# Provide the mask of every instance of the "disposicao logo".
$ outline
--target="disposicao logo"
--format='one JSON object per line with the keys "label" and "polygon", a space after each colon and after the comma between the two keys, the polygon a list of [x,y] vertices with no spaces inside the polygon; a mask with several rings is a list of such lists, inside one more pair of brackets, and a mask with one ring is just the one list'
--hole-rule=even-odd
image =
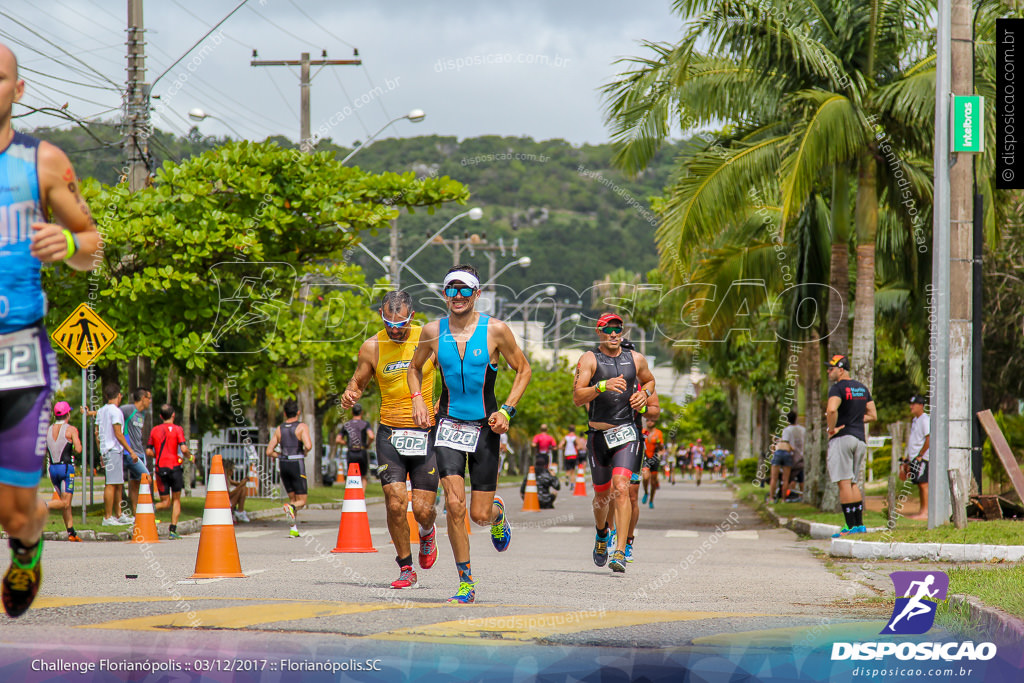
{"label": "disposicao logo", "polygon": [[[919,635],[925,633],[933,627],[938,601],[946,599],[950,578],[942,571],[899,571],[889,574],[895,589],[896,599],[892,614],[881,635]],[[989,660],[996,656],[997,648],[992,642],[978,643],[968,642],[865,642],[855,643],[837,642],[833,644],[831,660],[879,660],[887,656],[895,656],[899,659],[925,661]]]}
{"label": "disposicao logo", "polygon": [[895,587],[896,599],[891,619],[881,634],[925,634],[933,625],[938,601],[945,600],[948,592],[949,578],[943,571],[901,571],[891,573],[890,577]]}

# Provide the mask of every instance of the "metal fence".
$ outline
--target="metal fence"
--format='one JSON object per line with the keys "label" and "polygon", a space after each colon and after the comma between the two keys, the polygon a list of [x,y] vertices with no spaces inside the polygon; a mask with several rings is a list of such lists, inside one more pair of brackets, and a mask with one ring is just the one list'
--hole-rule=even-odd
{"label": "metal fence", "polygon": [[[251,443],[247,444],[239,443],[212,442],[203,446],[203,452],[200,461],[200,474],[204,482],[214,455],[220,453],[227,478],[236,481],[248,479],[250,464],[255,464],[258,487],[257,497],[280,497],[283,493],[277,459],[267,456],[267,444]],[[346,457],[347,449],[339,449],[340,458],[336,460],[330,459],[330,448],[325,443],[322,458],[324,465],[321,472],[307,474],[310,486],[320,485],[322,476],[329,474],[333,484],[338,467],[344,473],[346,469]]]}
{"label": "metal fence", "polygon": [[251,464],[255,464],[258,487],[257,497],[272,497],[279,496],[281,491],[279,470],[275,459],[266,455],[267,445],[254,443],[247,444],[233,443],[210,443],[204,445],[201,461],[201,472],[204,482],[209,471],[213,455],[221,454],[226,476],[232,480],[239,481],[248,479]]}

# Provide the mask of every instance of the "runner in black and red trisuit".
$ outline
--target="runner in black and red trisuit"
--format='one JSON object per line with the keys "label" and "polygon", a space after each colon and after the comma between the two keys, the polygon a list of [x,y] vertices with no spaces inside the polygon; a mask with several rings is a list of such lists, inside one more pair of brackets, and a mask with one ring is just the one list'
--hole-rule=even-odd
{"label": "runner in black and red trisuit", "polygon": [[[645,412],[648,397],[654,392],[655,381],[644,356],[634,350],[621,349],[623,326],[622,318],[613,312],[600,316],[597,326],[600,345],[582,355],[577,366],[573,395],[574,402],[578,407],[588,403],[589,425],[587,449],[595,492],[594,510],[597,533],[593,557],[596,566],[603,566],[608,560],[608,531],[609,503],[614,502],[616,520],[620,529],[626,529],[631,516],[628,488],[632,473],[641,469],[642,442],[635,418],[635,412]],[[608,566],[615,572],[624,572],[626,536],[620,533]]]}
{"label": "runner in black and red trisuit", "polygon": [[338,445],[343,444],[343,437],[347,442],[347,464],[350,465],[354,463],[359,465],[363,488],[365,489],[368,472],[368,446],[373,443],[375,436],[368,422],[362,419],[363,407],[357,403],[352,406],[353,419],[344,423],[336,439]]}

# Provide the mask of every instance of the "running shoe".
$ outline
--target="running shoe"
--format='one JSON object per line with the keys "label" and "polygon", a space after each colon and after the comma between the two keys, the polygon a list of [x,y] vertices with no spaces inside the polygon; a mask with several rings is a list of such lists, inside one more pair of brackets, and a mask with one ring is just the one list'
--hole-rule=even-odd
{"label": "running shoe", "polygon": [[845,526],[844,525],[839,532],[832,535],[832,538],[838,538],[843,537],[851,533],[851,529]]}
{"label": "running shoe", "polygon": [[859,525],[850,529],[849,533],[852,534],[867,533],[866,525]]}
{"label": "running shoe", "polygon": [[69,534],[68,538],[66,539],[70,542],[83,542],[81,537],[80,537],[76,534]]}
{"label": "running shoe", "polygon": [[613,572],[621,573],[625,572],[625,567],[626,561],[624,552],[616,550],[611,552],[611,558],[608,564]]}
{"label": "running shoe", "polygon": [[603,537],[597,533],[593,553],[593,560],[596,566],[603,567],[606,563],[608,559],[608,541],[609,539],[607,535]]}
{"label": "running shoe", "polygon": [[251,521],[246,511],[243,510],[238,512],[238,518],[240,522],[246,523],[250,523]]}
{"label": "running shoe", "polygon": [[297,538],[300,537],[300,533],[298,529],[294,527],[289,530],[289,537],[293,538]]}
{"label": "running shoe", "polygon": [[647,504],[649,495],[649,493],[645,492],[642,498],[641,503],[642,504]]}
{"label": "running shoe", "polygon": [[417,584],[417,576],[411,566],[401,567],[400,576],[398,579],[391,583],[392,588],[397,589],[415,587]]}
{"label": "running shoe", "polygon": [[168,536],[169,540],[179,540],[181,539],[181,535],[176,532],[172,531],[173,532],[169,532]]}
{"label": "running shoe", "polygon": [[118,518],[111,517],[106,517],[101,521],[101,526],[120,526],[124,524],[117,519]]}
{"label": "running shoe", "polygon": [[654,508],[654,504],[653,499],[651,499],[648,505],[649,505],[649,508],[652,509]]}
{"label": "running shoe", "polygon": [[611,529],[609,540],[607,544],[609,548],[615,548],[617,545],[617,532],[615,528]]}
{"label": "running shoe", "polygon": [[133,516],[126,513],[121,515],[117,520],[118,524],[124,525],[133,524],[135,519]]}
{"label": "running shoe", "polygon": [[41,559],[43,542],[41,538],[32,559],[28,561],[27,565],[15,559],[13,551],[11,564],[3,578],[2,585],[0,592],[4,609],[9,616],[13,618],[19,617],[27,611],[32,603],[38,591],[42,578]]}
{"label": "running shoe", "polygon": [[457,593],[446,601],[450,603],[469,604],[475,602],[475,583],[471,583],[461,582]]}
{"label": "running shoe", "polygon": [[627,544],[625,550],[625,562],[629,563],[633,562],[632,544]]}
{"label": "running shoe", "polygon": [[430,533],[426,535],[421,535],[419,550],[419,564],[421,568],[428,569],[433,566],[437,558],[438,553],[436,543],[436,525],[434,525]]}
{"label": "running shoe", "polygon": [[286,503],[283,507],[284,511],[288,516],[292,524],[294,524],[296,520],[296,510],[295,506],[290,503]]}
{"label": "running shoe", "polygon": [[511,538],[511,527],[505,514],[505,510],[503,500],[499,495],[494,496],[494,503],[498,506],[501,513],[502,520],[501,524],[492,524],[491,529],[492,543],[498,552],[503,552],[508,548]]}

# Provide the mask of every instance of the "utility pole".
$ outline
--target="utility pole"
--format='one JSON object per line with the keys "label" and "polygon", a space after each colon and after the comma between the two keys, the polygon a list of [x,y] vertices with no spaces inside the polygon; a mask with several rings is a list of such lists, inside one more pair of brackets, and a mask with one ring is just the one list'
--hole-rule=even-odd
{"label": "utility pole", "polygon": [[143,0],[127,0],[127,86],[125,97],[124,124],[126,128],[124,143],[128,171],[126,179],[131,192],[139,191],[148,185],[149,171],[147,166],[148,154],[148,138],[150,134],[149,105],[149,86],[145,81],[145,32],[143,18]]}
{"label": "utility pole", "polygon": [[[972,429],[974,421],[972,410],[972,318],[973,220],[973,155],[961,153],[954,157],[949,170],[950,214],[950,282],[949,431],[949,483],[954,524],[958,528],[966,527],[966,509],[972,454]],[[970,0],[952,0],[951,15],[951,94],[956,95],[973,95],[973,44],[972,9]]]}
{"label": "utility pole", "polygon": [[[361,65],[361,59],[342,60],[326,60],[326,49],[322,53],[322,59],[312,61],[308,52],[300,53],[300,60],[256,60],[257,53],[254,49],[250,66],[300,66],[300,151],[311,155],[314,147],[311,137],[311,126],[310,89],[312,77],[310,71],[310,66]],[[307,375],[297,389],[296,396],[303,421],[307,424],[313,443],[312,452],[305,458],[308,476],[313,476],[313,481],[319,483],[322,462],[321,431],[317,424],[314,386],[316,374],[315,362],[311,359],[308,364]],[[309,282],[304,284],[303,296],[308,298]]]}
{"label": "utility pole", "polygon": [[311,81],[310,66],[317,66],[350,65],[357,66],[362,64],[361,59],[335,60],[326,59],[326,49],[322,53],[322,58],[317,60],[311,60],[308,52],[301,53],[299,60],[256,60],[257,53],[254,49],[250,66],[300,66],[300,149],[305,153],[311,153],[313,149],[310,126],[310,91]]}

